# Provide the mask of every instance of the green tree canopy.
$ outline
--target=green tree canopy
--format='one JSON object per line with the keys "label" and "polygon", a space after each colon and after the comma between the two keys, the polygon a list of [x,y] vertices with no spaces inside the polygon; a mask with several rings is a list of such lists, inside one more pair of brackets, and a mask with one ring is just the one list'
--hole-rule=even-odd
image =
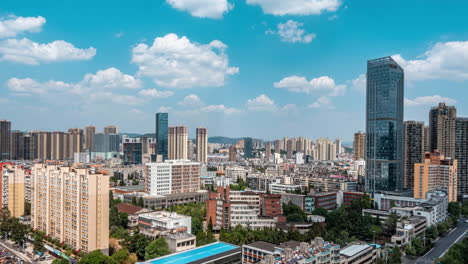
{"label": "green tree canopy", "polygon": [[155,258],[169,254],[170,252],[166,241],[165,238],[161,237],[151,242],[145,249],[145,260],[149,260]]}

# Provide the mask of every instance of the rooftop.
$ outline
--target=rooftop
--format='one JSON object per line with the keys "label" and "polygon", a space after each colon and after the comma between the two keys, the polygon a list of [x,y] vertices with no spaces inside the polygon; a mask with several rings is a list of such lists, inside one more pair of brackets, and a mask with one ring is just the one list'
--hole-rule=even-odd
{"label": "rooftop", "polygon": [[218,258],[224,255],[228,255],[240,252],[240,247],[233,245],[225,243],[219,242],[214,243],[210,244],[190,250],[185,251],[161,257],[143,262],[140,263],[142,264],[195,264],[204,263],[215,257]]}
{"label": "rooftop", "polygon": [[277,245],[270,243],[262,241],[257,241],[247,245],[246,246],[259,249],[266,251],[273,252],[275,251],[275,247],[277,247]]}
{"label": "rooftop", "polygon": [[174,212],[162,211],[153,211],[155,212],[143,213],[138,216],[145,218],[152,219],[156,219],[159,221],[164,221],[162,222],[168,221],[186,218],[190,218],[190,216],[188,216],[180,214]]}
{"label": "rooftop", "polygon": [[370,245],[351,245],[340,250],[340,254],[346,256],[346,257],[350,257],[354,256],[359,253],[371,247]]}
{"label": "rooftop", "polygon": [[127,213],[127,214],[132,215],[136,214],[141,211],[145,209],[144,208],[136,206],[129,204],[121,203],[116,205],[118,211],[120,212]]}

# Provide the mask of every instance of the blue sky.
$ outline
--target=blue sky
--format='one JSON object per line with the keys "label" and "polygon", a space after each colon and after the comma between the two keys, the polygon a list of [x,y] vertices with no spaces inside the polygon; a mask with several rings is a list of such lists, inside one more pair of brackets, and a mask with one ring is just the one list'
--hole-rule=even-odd
{"label": "blue sky", "polygon": [[168,110],[171,125],[187,125],[192,136],[197,126],[207,126],[210,136],[220,135],[236,137],[251,136],[267,139],[298,136],[340,138],[350,142],[354,132],[365,129],[365,75],[367,59],[391,55],[405,68],[405,119],[426,121],[429,108],[441,100],[457,107],[459,116],[468,115],[467,93],[468,65],[468,23],[466,19],[467,1],[439,1],[297,0],[195,0],[87,1],[27,1],[3,0],[0,6],[0,119],[10,119],[17,130],[65,130],[70,127],[118,125],[122,131],[144,133],[154,131],[154,112]]}

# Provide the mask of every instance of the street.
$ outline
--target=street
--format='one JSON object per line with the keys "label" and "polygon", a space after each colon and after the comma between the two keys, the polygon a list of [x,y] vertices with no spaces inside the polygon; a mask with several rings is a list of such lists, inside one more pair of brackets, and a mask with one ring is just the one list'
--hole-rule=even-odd
{"label": "street", "polygon": [[13,263],[32,263],[32,261],[29,257],[15,249],[14,246],[13,246],[6,242],[2,240],[1,242],[0,240],[0,249],[5,249],[7,250],[13,255],[17,258]]}
{"label": "street", "polygon": [[[425,255],[419,258],[413,263],[418,264],[430,264],[434,263],[434,260],[442,256],[455,242],[459,242],[461,240],[463,235],[467,232],[468,228],[468,223],[462,222],[464,221],[459,221],[457,227],[451,231],[446,235],[442,237],[437,241],[432,249]],[[460,240],[457,239],[461,238]]]}

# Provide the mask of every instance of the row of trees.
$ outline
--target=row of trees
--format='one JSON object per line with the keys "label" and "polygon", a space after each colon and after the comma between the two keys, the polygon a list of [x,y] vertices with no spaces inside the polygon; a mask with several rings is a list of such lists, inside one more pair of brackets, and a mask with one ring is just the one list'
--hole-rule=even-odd
{"label": "row of trees", "polygon": [[464,264],[468,263],[468,238],[466,238],[461,242],[457,243],[451,247],[441,260],[441,264]]}

